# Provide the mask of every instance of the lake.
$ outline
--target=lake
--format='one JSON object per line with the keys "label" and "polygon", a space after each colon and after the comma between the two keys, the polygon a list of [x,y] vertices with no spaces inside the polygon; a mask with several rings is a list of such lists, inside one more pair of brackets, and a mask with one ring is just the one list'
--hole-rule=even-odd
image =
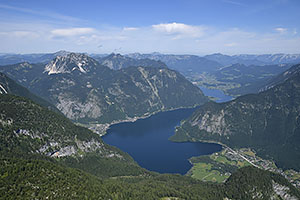
{"label": "lake", "polygon": [[224,102],[232,100],[234,98],[231,96],[225,95],[223,91],[221,90],[215,89],[211,89],[204,87],[200,86],[202,87],[199,87],[203,92],[206,96],[214,97],[217,98],[216,102],[221,103],[219,102]]}
{"label": "lake", "polygon": [[126,122],[113,125],[107,130],[107,134],[102,137],[106,143],[117,147],[123,151],[129,153],[140,166],[152,171],[163,173],[176,173],[185,174],[193,166],[189,163],[188,159],[195,156],[205,155],[220,151],[222,148],[220,144],[200,143],[201,142],[194,143],[190,142],[182,143],[178,143],[169,141],[168,138],[174,134],[175,127],[180,124],[180,121],[190,116],[195,109],[190,108],[188,109],[180,109],[172,111],[158,113],[148,118],[138,120],[134,122]]}

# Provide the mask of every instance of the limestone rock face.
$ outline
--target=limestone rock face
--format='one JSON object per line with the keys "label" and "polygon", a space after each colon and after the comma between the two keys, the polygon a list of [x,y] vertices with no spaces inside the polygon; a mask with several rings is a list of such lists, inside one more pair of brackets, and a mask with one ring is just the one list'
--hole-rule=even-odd
{"label": "limestone rock face", "polygon": [[108,123],[113,121],[124,120],[139,117],[163,110],[168,110],[183,107],[190,107],[203,104],[209,100],[203,95],[202,91],[187,80],[179,73],[173,70],[168,69],[164,63],[148,59],[144,59],[138,60],[113,54],[103,58],[101,65],[94,59],[84,54],[71,53],[66,55],[59,55],[49,63],[45,65],[33,65],[25,70],[23,64],[15,65],[5,68],[4,71],[9,72],[10,76],[28,88],[36,94],[47,100],[58,108],[68,118],[81,123]]}

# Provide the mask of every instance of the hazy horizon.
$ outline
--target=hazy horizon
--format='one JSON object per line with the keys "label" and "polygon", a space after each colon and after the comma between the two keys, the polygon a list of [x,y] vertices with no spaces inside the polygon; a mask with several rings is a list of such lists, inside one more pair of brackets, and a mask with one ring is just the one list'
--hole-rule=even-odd
{"label": "hazy horizon", "polygon": [[19,53],[9,52],[11,53],[1,52],[0,51],[0,55],[21,55],[40,54],[52,54],[64,51],[71,53],[81,53],[89,55],[94,55],[92,54],[99,55],[106,55],[115,54],[126,55],[124,56],[131,54],[152,54],[171,55],[187,55],[204,56],[215,54],[219,54],[231,56],[246,55],[273,55],[282,54],[295,55],[299,55],[300,53],[281,53],[283,52],[275,53],[261,53],[257,54],[253,53],[249,53],[231,54],[227,54],[218,52],[207,54],[183,53],[172,53],[154,52],[130,52],[126,53],[116,52],[105,52],[101,53],[89,52],[71,51],[63,50],[56,50],[58,51],[46,52],[35,52]]}

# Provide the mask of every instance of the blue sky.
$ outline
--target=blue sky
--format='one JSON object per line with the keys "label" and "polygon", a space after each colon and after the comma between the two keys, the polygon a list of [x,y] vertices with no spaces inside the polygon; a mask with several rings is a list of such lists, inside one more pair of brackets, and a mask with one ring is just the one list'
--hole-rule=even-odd
{"label": "blue sky", "polygon": [[0,53],[25,53],[54,52],[60,50],[94,53],[108,53],[112,52],[127,53],[139,52],[143,53],[156,52],[167,53],[204,55],[218,52],[230,55],[248,53],[252,54],[273,53],[300,53],[300,0],[294,0],[159,0],[144,1],[140,0],[81,0],[0,0]]}

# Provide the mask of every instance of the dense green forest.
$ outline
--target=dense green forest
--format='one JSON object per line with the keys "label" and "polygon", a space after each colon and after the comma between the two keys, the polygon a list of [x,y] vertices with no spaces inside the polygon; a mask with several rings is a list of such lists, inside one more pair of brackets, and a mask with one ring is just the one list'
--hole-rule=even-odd
{"label": "dense green forest", "polygon": [[120,177],[110,178],[99,178],[77,169],[67,167],[54,160],[11,158],[2,157],[0,160],[0,199],[117,199],[146,199],[152,200],[167,197],[175,197],[179,199],[222,199],[226,197],[233,199],[269,199],[275,195],[272,185],[273,181],[283,186],[288,187],[289,195],[300,198],[300,192],[288,183],[286,179],[279,175],[268,172],[252,167],[246,167],[239,170],[235,173],[223,184],[214,184],[206,183],[192,179],[192,178],[179,175],[169,175],[153,174],[145,176]]}

